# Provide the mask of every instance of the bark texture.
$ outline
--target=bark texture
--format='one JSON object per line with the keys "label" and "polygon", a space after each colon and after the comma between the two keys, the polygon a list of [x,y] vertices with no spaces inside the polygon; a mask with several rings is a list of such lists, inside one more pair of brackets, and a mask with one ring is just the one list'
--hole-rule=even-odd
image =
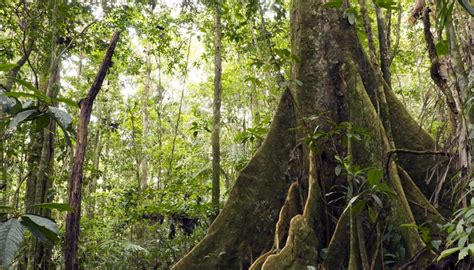
{"label": "bark texture", "polygon": [[77,251],[79,234],[81,211],[82,186],[83,174],[83,168],[87,144],[88,130],[88,126],[94,101],[100,90],[108,70],[112,62],[112,57],[119,38],[119,32],[115,32],[112,37],[104,58],[96,77],[85,99],[83,99],[80,105],[80,113],[77,136],[77,142],[74,155],[71,176],[69,186],[69,203],[74,212],[67,213],[66,222],[66,236],[65,265],[67,270],[79,269],[79,265],[77,259]]}
{"label": "bark texture", "polygon": [[[415,267],[422,268],[427,267],[435,254],[424,252],[425,246],[414,226],[399,226],[403,224],[419,225],[428,219],[439,221],[443,218],[426,198],[434,189],[433,183],[425,183],[425,176],[434,159],[429,155],[401,155],[394,159],[388,159],[389,153],[397,148],[435,151],[433,139],[419,126],[393,94],[386,80],[390,80],[388,58],[384,58],[385,67],[380,71],[369,58],[359,42],[356,29],[343,14],[343,9],[324,8],[321,1],[295,0],[291,9],[291,31],[292,51],[301,61],[293,65],[291,80],[300,80],[303,86],[293,85],[290,92],[286,91],[274,119],[272,127],[265,142],[238,178],[225,207],[210,228],[207,236],[188,254],[175,265],[173,269],[247,269],[250,263],[250,269],[306,269],[310,267],[330,269],[378,269],[384,264],[383,252],[394,247],[383,243],[381,229],[392,223],[407,252],[406,261],[416,257]],[[328,202],[326,194],[343,185],[349,190],[355,190],[360,186],[350,174],[335,173],[340,163],[334,156],[348,157],[350,164],[365,168],[383,168],[383,183],[390,187],[394,197],[383,197],[383,205],[377,206],[368,199],[359,199],[353,194],[338,203]],[[362,140],[345,139],[343,132],[332,132],[341,125],[352,126],[365,130],[370,135]],[[313,138],[315,130],[331,135],[312,144],[298,144],[298,166],[292,166],[296,154],[284,145]],[[369,210],[355,211],[356,203],[364,200],[375,207],[375,217],[370,217]],[[291,103],[294,124],[288,125],[287,113],[288,97],[295,96],[295,104]],[[267,211],[260,210],[261,202],[269,202],[269,190],[273,199],[266,207]],[[283,178],[285,164],[290,164],[287,174],[295,177]],[[292,125],[299,128],[290,135],[288,130]],[[399,261],[394,267],[399,267],[405,262]],[[299,199],[302,206],[295,205]]]}
{"label": "bark texture", "polygon": [[212,202],[216,216],[219,212],[220,188],[220,135],[221,107],[222,85],[222,70],[221,47],[221,38],[222,34],[221,25],[221,1],[215,1],[215,5],[214,44],[215,57],[214,62],[214,70],[215,74],[214,81],[213,115],[213,128],[211,136],[212,152]]}
{"label": "bark texture", "polygon": [[210,227],[205,238],[172,268],[175,269],[233,269],[248,268],[251,262],[257,258],[263,251],[271,248],[275,230],[274,224],[277,222],[279,211],[285,200],[287,191],[293,180],[287,174],[289,157],[296,144],[295,104],[290,92],[286,91],[283,95],[275,115],[267,138],[246,167],[241,171],[231,192],[227,203]]}

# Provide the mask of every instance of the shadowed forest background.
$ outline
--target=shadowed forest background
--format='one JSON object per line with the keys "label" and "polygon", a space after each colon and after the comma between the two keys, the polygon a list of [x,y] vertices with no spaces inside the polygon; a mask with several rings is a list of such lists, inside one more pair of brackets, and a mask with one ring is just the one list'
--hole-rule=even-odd
{"label": "shadowed forest background", "polygon": [[474,48],[474,7],[470,0],[351,0],[263,0],[36,1],[1,1],[0,7],[0,269],[371,269],[471,269],[474,252],[474,182],[471,178],[471,142],[473,134]]}

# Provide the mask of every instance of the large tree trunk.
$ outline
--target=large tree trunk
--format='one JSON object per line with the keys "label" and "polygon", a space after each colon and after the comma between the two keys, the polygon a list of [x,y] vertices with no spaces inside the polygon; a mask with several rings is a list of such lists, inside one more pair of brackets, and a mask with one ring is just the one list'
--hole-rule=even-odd
{"label": "large tree trunk", "polygon": [[[399,226],[403,224],[420,224],[429,219],[440,220],[440,215],[425,197],[434,189],[433,184],[425,184],[424,177],[433,160],[430,155],[400,155],[396,158],[390,153],[399,148],[422,151],[434,149],[433,140],[410,116],[372,65],[359,42],[355,27],[350,24],[341,9],[325,9],[319,1],[294,0],[291,12],[291,29],[292,53],[301,59],[292,69],[292,81],[301,80],[302,86],[292,85],[291,92],[284,93],[265,142],[237,179],[225,207],[210,228],[206,237],[175,265],[173,269],[247,269],[251,264],[251,269],[304,269],[323,265],[328,269],[357,269],[380,268],[383,263],[382,253],[391,247],[381,243],[381,228],[393,223],[395,234],[402,238],[406,253],[405,261],[397,261],[396,268],[417,255],[416,267],[423,267],[429,264],[434,254],[425,251],[425,246],[414,226]],[[349,174],[343,176],[336,172],[339,164],[334,156],[349,157],[350,164],[362,168],[374,167],[383,169],[383,180],[396,196],[384,197],[383,206],[378,206],[372,201],[365,201],[375,209],[375,220],[371,222],[369,213],[365,210],[355,213],[349,199],[356,199],[355,194],[346,196],[346,202],[329,203],[326,194],[342,186],[355,190],[360,187]],[[314,141],[309,137],[321,134],[329,134],[342,125],[363,129],[370,135],[359,141],[346,137],[343,132],[334,133],[323,140]],[[419,205],[426,207],[425,212],[418,209]],[[312,143],[297,144],[298,140]]]}

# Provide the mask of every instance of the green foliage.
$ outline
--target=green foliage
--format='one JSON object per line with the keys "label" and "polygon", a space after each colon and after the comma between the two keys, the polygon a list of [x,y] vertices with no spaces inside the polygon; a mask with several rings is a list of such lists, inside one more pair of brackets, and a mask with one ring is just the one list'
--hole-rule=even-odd
{"label": "green foliage", "polygon": [[437,42],[435,46],[437,55],[440,56],[447,55],[449,51],[448,48],[448,41],[446,40],[442,40],[438,42]]}
{"label": "green foliage", "polygon": [[16,218],[11,218],[0,224],[0,266],[6,269],[11,265],[19,248],[24,236],[23,232],[25,227],[36,237],[37,237],[43,241],[48,241],[53,243],[58,240],[59,234],[58,225],[52,220],[36,215],[28,214],[24,214]]}
{"label": "green foliage", "polygon": [[7,63],[3,63],[5,64],[0,64],[0,72],[5,72],[10,70],[18,66],[17,64]]}
{"label": "green foliage", "polygon": [[65,203],[42,203],[40,204],[36,204],[29,207],[33,208],[48,209],[53,209],[57,210],[61,212],[69,211],[69,212],[73,210],[69,204]]}
{"label": "green foliage", "polygon": [[398,9],[397,4],[397,2],[392,0],[376,0],[376,5],[382,8],[384,8],[390,10],[394,10]]}
{"label": "green foliage", "polygon": [[395,266],[405,261],[406,259],[406,251],[401,234],[397,228],[391,224],[389,224],[383,233],[382,238],[382,242],[385,249],[384,254],[384,265],[389,266]]}
{"label": "green foliage", "polygon": [[465,259],[469,256],[473,257],[474,255],[474,200],[472,196],[474,193],[474,180],[471,180],[467,191],[466,196],[471,198],[468,206],[460,209],[455,212],[451,221],[443,225],[441,229],[447,233],[448,235],[445,241],[444,245],[446,249],[442,251],[437,260],[439,261],[456,253],[458,254],[457,258],[458,262]]}
{"label": "green foliage", "polygon": [[[48,201],[62,200],[67,193],[72,153],[70,146],[79,113],[77,102],[82,99],[92,83],[102,59],[111,31],[120,29],[124,38],[117,47],[112,66],[93,109],[89,130],[88,145],[84,167],[83,198],[79,259],[84,269],[167,269],[200,240],[209,226],[211,178],[210,134],[212,129],[212,99],[214,50],[213,1],[184,1],[182,6],[168,6],[159,1],[138,1],[126,3],[70,1],[63,2],[41,1],[18,6],[10,0],[0,3],[0,71],[4,81],[23,54],[30,37],[35,42],[28,62],[22,66],[9,93],[0,88],[1,126],[7,132],[2,136],[8,184],[5,194],[21,208],[26,204],[26,188],[32,181],[23,179],[31,173],[29,160],[39,153],[33,151],[34,136],[54,122],[59,128],[54,129],[52,161],[44,173],[52,185],[45,196]],[[307,87],[305,81],[290,79],[291,65],[300,63],[302,59],[291,53],[289,29],[289,1],[230,1],[222,1],[223,43],[223,80],[221,142],[222,202],[226,199],[237,175],[264,141],[282,88]],[[429,64],[420,24],[410,28],[396,16],[399,8],[393,0],[377,0],[376,5],[392,15],[390,21],[392,87],[413,115],[441,143],[452,139],[447,131],[443,99],[433,87],[429,72]],[[381,168],[362,168],[353,162],[350,157],[339,154],[333,159],[337,179],[347,180],[349,184],[335,186],[326,195],[329,204],[338,214],[345,209],[362,216],[373,226],[381,222],[393,192],[384,181]],[[59,242],[64,229],[63,212],[71,210],[66,203],[42,203],[31,206],[35,213],[52,211],[57,222],[34,215],[20,215],[15,208],[0,207],[0,212],[8,213],[18,223],[43,240]],[[326,122],[321,115],[303,120],[304,142],[312,148],[341,139],[346,149],[351,143],[362,143],[371,135],[347,122],[315,126],[316,122]],[[398,227],[389,226],[382,229],[384,263],[389,266],[398,266],[407,259]],[[464,238],[469,228],[464,222],[460,231],[453,228],[450,247],[433,239],[424,226],[417,227],[428,247],[437,250],[453,248],[463,256],[472,244],[471,238],[460,249],[457,242]],[[330,0],[322,7],[344,9],[343,17],[357,28],[363,45],[367,49],[367,36],[364,31],[358,5],[353,1],[348,9],[341,0]],[[56,98],[48,98],[44,88],[48,78],[53,43],[60,55],[61,73]],[[452,1],[443,1],[436,14],[438,32],[444,29],[447,21],[457,15]],[[185,233],[172,216],[198,220],[193,231]],[[56,245],[51,260],[52,268],[63,267],[62,245]],[[439,40],[436,44],[438,55],[449,56],[448,44],[442,33],[438,33]],[[369,18],[375,34],[374,4],[368,1]],[[57,24],[52,23],[52,6],[56,2],[58,9]],[[181,89],[185,91],[181,115],[177,115]],[[411,8],[412,2],[401,1],[400,5],[405,12]],[[148,187],[140,188],[138,182],[145,173]],[[465,212],[452,223],[457,225],[461,219],[466,222],[469,211]],[[460,4],[469,11],[466,0],[459,0]],[[170,238],[173,224],[176,234]],[[279,71],[286,78],[280,82]],[[72,46],[65,50],[70,41]]]}
{"label": "green foliage", "polygon": [[439,8],[436,9],[436,26],[437,32],[439,33],[440,37],[442,33],[447,23],[447,22],[451,20],[455,2],[454,0],[440,0],[439,3]]}
{"label": "green foliage", "polygon": [[34,235],[43,241],[55,242],[59,236],[59,232],[58,225],[53,221],[47,218],[36,215],[30,214],[25,214],[21,216],[21,221],[22,225],[29,229]]}
{"label": "green foliage", "polygon": [[15,255],[20,246],[23,239],[23,228],[20,222],[16,219],[10,219],[5,222],[0,224],[0,264],[2,268],[8,268],[15,257]]}
{"label": "green foliage", "polygon": [[325,8],[338,8],[342,6],[343,2],[342,0],[331,0],[333,1],[328,1],[328,2],[322,5]]}
{"label": "green foliage", "polygon": [[[63,131],[68,144],[70,144],[70,134],[73,134],[72,118],[67,112],[54,106],[58,101],[73,107],[77,107],[76,103],[70,99],[66,98],[57,98],[51,99],[29,82],[21,79],[15,78],[14,80],[25,89],[30,91],[33,93],[19,92],[8,92],[0,91],[0,99],[3,108],[5,107],[4,111],[10,114],[11,119],[9,122],[5,135],[8,136],[12,135],[19,127],[21,123],[31,121],[36,121],[37,125],[37,130],[40,130],[48,125],[50,118],[57,122]],[[29,100],[23,103],[18,100],[18,98],[29,98],[35,100],[34,104]]]}
{"label": "green foliage", "polygon": [[344,18],[347,18],[348,22],[352,25],[356,24],[358,15],[355,7],[350,7],[345,10],[343,14]]}

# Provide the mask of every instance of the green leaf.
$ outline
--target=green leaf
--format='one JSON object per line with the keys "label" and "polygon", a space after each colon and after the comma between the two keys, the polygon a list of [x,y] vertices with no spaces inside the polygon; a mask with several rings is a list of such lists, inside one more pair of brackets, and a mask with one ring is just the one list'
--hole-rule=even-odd
{"label": "green leaf", "polygon": [[388,9],[395,10],[399,7],[397,7],[397,2],[396,2],[392,0],[376,0],[376,5],[382,8]]}
{"label": "green leaf", "polygon": [[34,94],[21,92],[8,92],[3,94],[3,95],[9,97],[24,97],[36,99],[39,99],[40,97]]}
{"label": "green leaf", "polygon": [[55,242],[59,236],[59,232],[58,225],[50,219],[46,218],[36,215],[29,214],[21,215],[21,223],[32,232],[35,236],[44,241]]}
{"label": "green leaf", "polygon": [[376,168],[373,168],[368,171],[367,172],[367,180],[370,185],[373,186],[379,183],[381,178],[382,178],[383,173],[380,169]]}
{"label": "green leaf", "polygon": [[44,102],[48,104],[52,103],[51,102],[50,98],[40,91],[34,86],[29,82],[18,78],[14,78],[14,79],[17,83],[30,90],[35,94],[33,95],[39,99],[39,100]]}
{"label": "green leaf", "polygon": [[473,214],[474,216],[474,208],[473,208],[469,210],[465,213],[464,217],[465,215],[465,218],[468,218],[472,216]]}
{"label": "green leaf", "polygon": [[439,256],[438,255],[437,262],[438,262],[444,258],[445,258],[455,253],[461,249],[462,248],[457,247],[456,248],[452,248],[444,250]]}
{"label": "green leaf", "polygon": [[9,71],[14,68],[18,66],[17,64],[7,63],[3,63],[5,64],[0,64],[0,72]]}
{"label": "green leaf", "polygon": [[436,52],[438,56],[447,55],[449,53],[448,46],[448,41],[446,40],[440,40],[435,46]]}
{"label": "green leaf", "polygon": [[291,58],[294,63],[299,63],[301,62],[301,58],[299,56],[295,55],[293,55],[292,53]]}
{"label": "green leaf", "polygon": [[332,0],[334,1],[330,1],[322,5],[323,8],[338,8],[342,6],[343,2],[342,0]]}
{"label": "green leaf", "polygon": [[8,97],[4,91],[0,89],[0,110],[2,110],[6,112],[10,112],[11,109],[18,105],[19,102],[14,98]]}
{"label": "green leaf", "polygon": [[79,107],[77,103],[71,99],[65,98],[56,98],[52,99],[52,102],[61,102],[66,104],[72,107]]}
{"label": "green leaf", "polygon": [[467,248],[470,255],[470,256],[474,256],[474,243],[472,243],[468,245]]}
{"label": "green leaf", "polygon": [[458,261],[460,261],[464,259],[468,254],[468,248],[466,247],[462,249],[461,249],[458,255]]}
{"label": "green leaf", "polygon": [[350,25],[354,25],[357,21],[357,12],[355,8],[353,7],[349,7],[351,8],[348,8],[344,11],[343,16],[345,19],[346,17]]}
{"label": "green leaf", "polygon": [[454,7],[455,1],[441,1],[440,4],[441,4],[440,8],[436,8],[436,19],[437,17],[436,28],[438,33],[441,33],[444,28],[446,24],[452,17],[452,12]]}
{"label": "green leaf", "polygon": [[71,126],[72,122],[72,117],[65,111],[56,107],[49,106],[49,112],[58,123],[63,126],[67,129]]}
{"label": "green leaf", "polygon": [[70,138],[69,133],[72,132],[72,117],[65,111],[55,107],[49,106],[49,110],[48,113],[59,125],[62,130],[63,130],[67,145],[71,145],[71,142]]}
{"label": "green leaf", "polygon": [[335,172],[336,176],[339,176],[341,174],[342,168],[340,165],[337,165],[335,168]]}
{"label": "green leaf", "polygon": [[418,225],[410,223],[406,223],[408,224],[401,224],[400,227],[403,228],[414,228],[418,229]]}
{"label": "green leaf", "polygon": [[351,208],[351,207],[354,203],[359,197],[361,195],[357,195],[353,197],[349,200],[349,201],[347,205],[343,211],[343,213],[347,211],[347,210]]}
{"label": "green leaf", "polygon": [[73,211],[72,207],[67,203],[44,203],[40,204],[36,204],[31,206],[31,207],[36,208],[55,209],[61,212],[68,211]]}
{"label": "green leaf", "polygon": [[464,247],[467,242],[467,241],[469,237],[469,235],[465,235],[461,237],[460,238],[458,241],[458,247],[462,248],[463,247]]}
{"label": "green leaf", "polygon": [[15,256],[15,255],[18,250],[23,239],[23,228],[20,222],[16,219],[12,218],[5,222],[0,225],[0,264],[2,268],[8,269]]}
{"label": "green leaf", "polygon": [[383,206],[383,204],[381,200],[377,195],[373,194],[371,195],[374,200],[378,206],[382,208]]}
{"label": "green leaf", "polygon": [[442,242],[441,240],[433,240],[432,239],[431,244],[435,250],[439,250],[440,246]]}
{"label": "green leaf", "polygon": [[385,183],[381,183],[373,186],[373,188],[375,191],[382,192],[386,194],[395,196],[397,194]]}
{"label": "green leaf", "polygon": [[353,205],[352,209],[352,213],[356,215],[360,214],[364,209],[366,205],[366,201],[361,200],[359,201]]}
{"label": "green leaf", "polygon": [[9,124],[8,128],[9,132],[11,132],[15,130],[21,122],[25,121],[25,120],[33,114],[37,112],[37,110],[35,109],[30,109],[32,110],[28,110],[22,111],[16,114],[12,119]]}
{"label": "green leaf", "polygon": [[279,81],[279,86],[280,88],[284,88],[288,86],[288,82],[286,81],[281,81],[280,83]]}
{"label": "green leaf", "polygon": [[124,244],[124,250],[129,251],[127,252],[132,252],[143,253],[147,254],[150,252],[147,249],[141,246],[128,242]]}

